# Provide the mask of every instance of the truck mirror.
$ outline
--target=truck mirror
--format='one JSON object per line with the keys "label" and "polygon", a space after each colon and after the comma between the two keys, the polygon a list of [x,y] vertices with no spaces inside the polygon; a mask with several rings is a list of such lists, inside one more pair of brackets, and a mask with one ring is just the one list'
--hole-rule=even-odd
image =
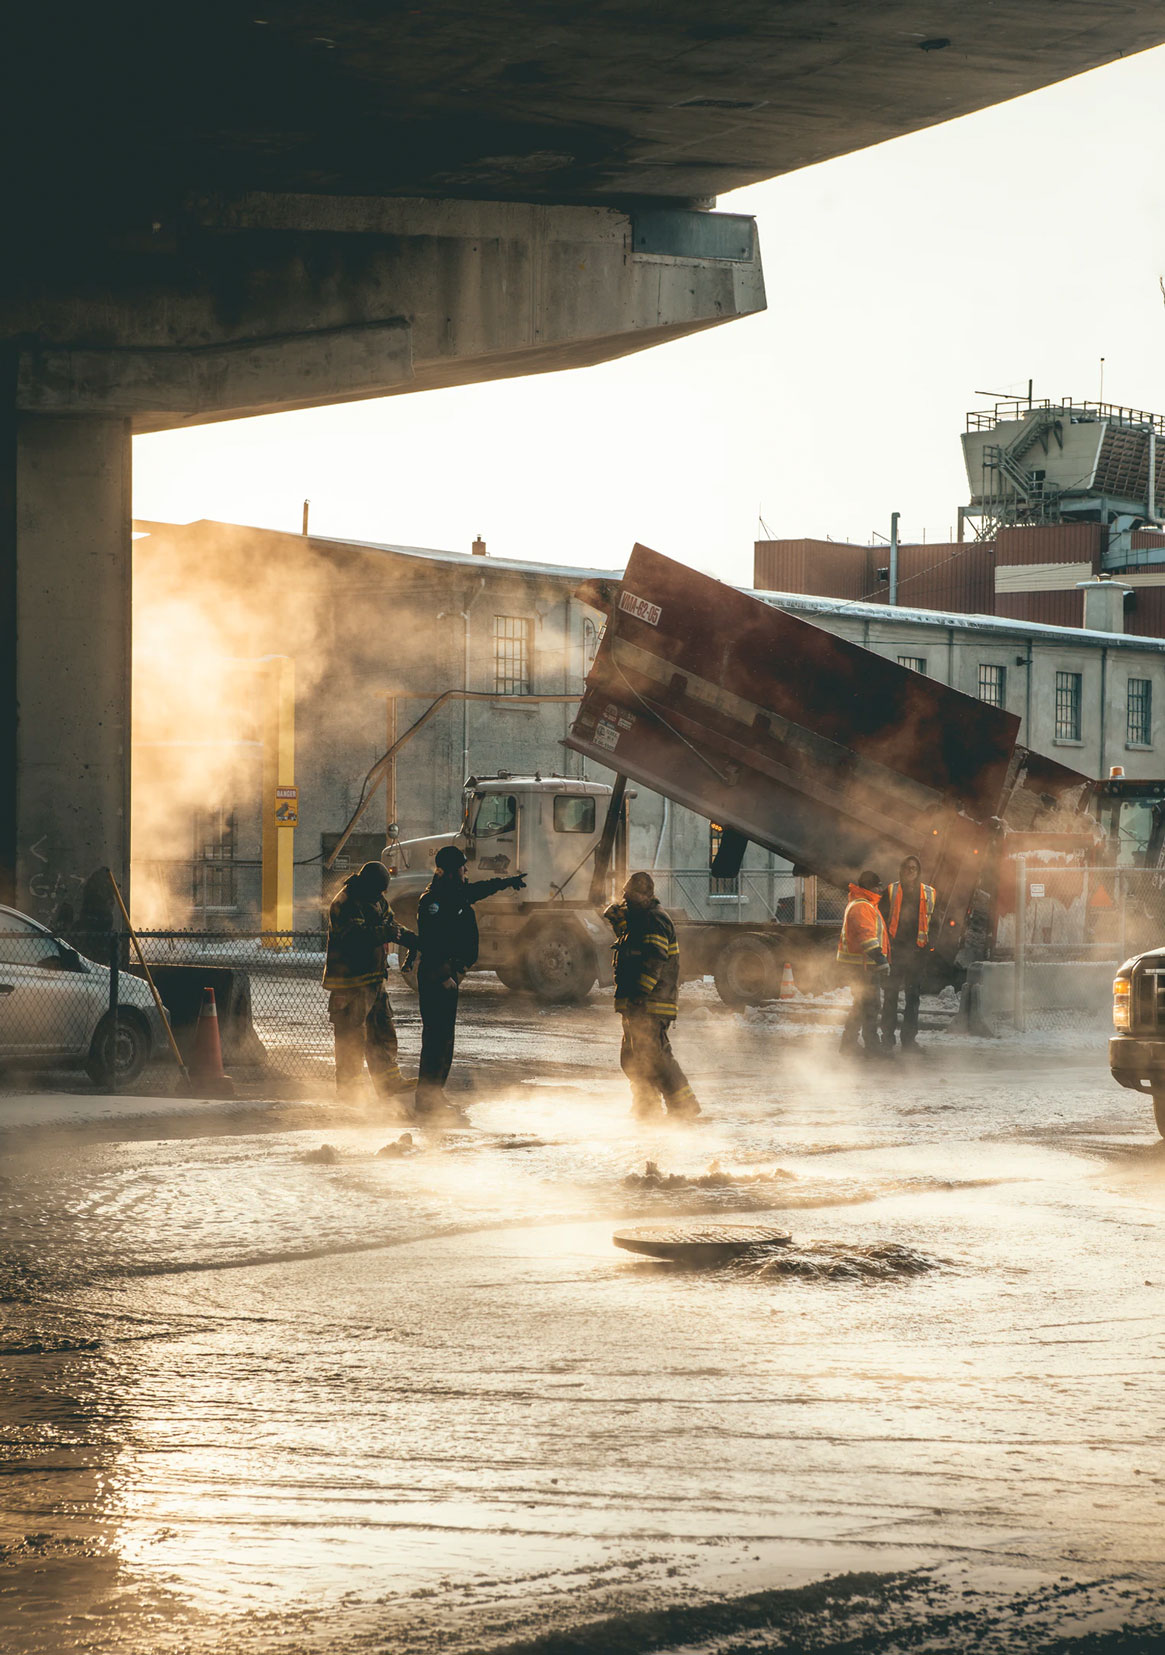
{"label": "truck mirror", "polygon": [[386,829],[387,838],[394,839],[399,838],[400,830],[398,824],[394,822],[388,825]]}

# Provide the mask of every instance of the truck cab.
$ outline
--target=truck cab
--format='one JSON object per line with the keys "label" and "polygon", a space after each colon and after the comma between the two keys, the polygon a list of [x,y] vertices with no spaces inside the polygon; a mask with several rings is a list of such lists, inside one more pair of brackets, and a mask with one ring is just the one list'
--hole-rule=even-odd
{"label": "truck cab", "polygon": [[[465,784],[463,819],[458,832],[387,843],[382,858],[395,874],[388,897],[401,923],[414,925],[418,898],[431,877],[434,853],[444,845],[456,845],[466,854],[468,881],[507,877],[522,871],[528,880],[523,892],[500,892],[477,908],[480,939],[479,969],[493,969],[508,987],[529,990],[550,1002],[583,998],[596,981],[609,982],[609,932],[588,900],[591,876],[612,789],[609,784],[562,776],[499,774],[469,778]],[[615,866],[623,863],[617,848]]]}

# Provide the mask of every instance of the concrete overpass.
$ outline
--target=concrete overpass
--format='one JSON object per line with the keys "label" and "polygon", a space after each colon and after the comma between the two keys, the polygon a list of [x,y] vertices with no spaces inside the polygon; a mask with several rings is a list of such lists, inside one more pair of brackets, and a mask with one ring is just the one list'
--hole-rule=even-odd
{"label": "concrete overpass", "polygon": [[1154,0],[1002,0],[987,8],[956,0],[704,0],[453,4],[446,0],[257,0],[177,8],[130,0],[85,9],[26,3],[9,28],[5,200],[10,252],[0,276],[0,896],[35,911],[102,862],[128,876],[131,433],[593,363],[763,309],[761,263],[750,219],[707,211],[717,194],[997,102],[1165,40],[1165,17]]}

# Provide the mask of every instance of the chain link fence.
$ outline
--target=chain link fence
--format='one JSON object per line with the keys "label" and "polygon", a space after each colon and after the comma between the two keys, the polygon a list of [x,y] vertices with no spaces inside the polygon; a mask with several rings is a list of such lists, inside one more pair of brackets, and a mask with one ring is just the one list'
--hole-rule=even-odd
{"label": "chain link fence", "polygon": [[1014,878],[1002,881],[992,961],[971,970],[987,1025],[1022,1032],[1078,1033],[1094,1040],[1111,1022],[1113,972],[1127,957],[1165,944],[1165,870],[1057,865],[1020,856],[1014,860]]}

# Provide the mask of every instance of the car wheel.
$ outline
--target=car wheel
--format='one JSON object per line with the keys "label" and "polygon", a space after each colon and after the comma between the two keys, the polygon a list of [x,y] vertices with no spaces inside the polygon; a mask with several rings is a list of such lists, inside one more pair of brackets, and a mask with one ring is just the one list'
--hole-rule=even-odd
{"label": "car wheel", "polygon": [[1165,1091],[1154,1091],[1152,1095],[1153,1108],[1156,1125],[1160,1135],[1165,1139]]}
{"label": "car wheel", "polygon": [[139,1078],[149,1060],[151,1046],[150,1035],[144,1023],[134,1013],[123,1010],[116,1015],[109,1013],[103,1018],[94,1034],[85,1066],[86,1072],[95,1084],[122,1086],[130,1085]]}
{"label": "car wheel", "polygon": [[730,939],[714,962],[714,982],[721,1000],[730,1005],[756,1005],[776,998],[779,993],[780,976],[777,961],[770,947],[757,936],[745,935]]}
{"label": "car wheel", "polygon": [[593,945],[581,930],[569,923],[539,926],[521,949],[520,961],[526,987],[540,1000],[546,1003],[567,1003],[582,1000],[589,992],[598,976]]}

